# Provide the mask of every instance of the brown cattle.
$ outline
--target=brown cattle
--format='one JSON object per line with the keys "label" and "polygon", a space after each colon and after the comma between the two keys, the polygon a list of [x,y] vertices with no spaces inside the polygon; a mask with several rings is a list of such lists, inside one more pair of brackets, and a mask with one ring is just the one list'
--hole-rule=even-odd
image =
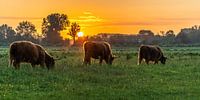
{"label": "brown cattle", "polygon": [[98,59],[100,59],[100,62],[98,63],[102,64],[102,62],[104,59],[107,64],[112,64],[113,61],[115,57],[112,55],[112,51],[109,43],[105,42],[98,42],[90,41],[86,41],[83,46],[85,54],[84,59],[84,64],[91,64],[91,58]]}
{"label": "brown cattle", "polygon": [[159,60],[162,64],[165,64],[167,57],[164,57],[162,50],[161,51],[160,47],[156,46],[143,45],[141,46],[140,46],[138,54],[138,65],[141,64],[142,60],[144,59],[147,64],[149,64],[149,61],[153,61],[155,63],[153,64],[158,64]]}
{"label": "brown cattle", "polygon": [[54,58],[48,54],[46,50],[41,46],[28,41],[15,41],[17,42],[13,42],[10,46],[10,66],[12,65],[17,69],[19,69],[21,61],[22,62],[30,63],[33,66],[31,67],[35,67],[35,65],[39,65],[43,67],[46,65],[47,68],[49,69],[54,67],[55,63]]}

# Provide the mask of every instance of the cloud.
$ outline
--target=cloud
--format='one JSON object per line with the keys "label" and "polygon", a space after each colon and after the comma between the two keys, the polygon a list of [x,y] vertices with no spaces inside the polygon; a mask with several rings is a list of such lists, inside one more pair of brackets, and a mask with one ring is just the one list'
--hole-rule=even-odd
{"label": "cloud", "polygon": [[186,18],[156,18],[157,20],[164,21],[193,21],[200,20],[200,18],[191,18],[193,17],[189,18],[190,17]]}
{"label": "cloud", "polygon": [[83,12],[84,15],[92,15],[92,13],[90,12]]}
{"label": "cloud", "polygon": [[103,21],[103,19],[94,15],[90,12],[83,12],[83,14],[82,15],[77,17],[78,18],[73,18],[69,20],[74,21],[81,23],[88,23],[101,22]]}
{"label": "cloud", "polygon": [[26,19],[31,20],[38,20],[43,18],[41,17],[19,17],[5,16],[0,16],[0,19],[4,19],[13,20],[22,20]]}
{"label": "cloud", "polygon": [[104,26],[128,26],[141,25],[154,25],[152,23],[148,22],[106,22],[99,25]]}
{"label": "cloud", "polygon": [[90,15],[91,16],[79,16],[80,19],[96,19],[98,17],[94,16]]}

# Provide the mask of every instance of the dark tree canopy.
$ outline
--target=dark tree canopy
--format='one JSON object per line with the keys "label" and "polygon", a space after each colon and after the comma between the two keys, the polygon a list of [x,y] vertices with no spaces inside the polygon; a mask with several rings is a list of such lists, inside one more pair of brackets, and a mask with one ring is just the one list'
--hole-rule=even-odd
{"label": "dark tree canopy", "polygon": [[0,40],[3,41],[6,37],[7,31],[7,27],[9,27],[5,24],[1,26],[0,27]]}
{"label": "dark tree canopy", "polygon": [[200,40],[199,38],[200,36],[200,30],[198,26],[196,25],[190,28],[186,28],[182,29],[181,30],[176,37],[176,39],[179,43],[190,44],[199,44]]}
{"label": "dark tree canopy", "polygon": [[165,36],[170,37],[175,37],[174,31],[172,30],[168,30],[165,35]]}
{"label": "dark tree canopy", "polygon": [[15,40],[14,37],[15,39],[16,32],[12,29],[13,28],[7,25],[8,24],[4,24],[0,26],[0,40],[3,41],[11,42]]}
{"label": "dark tree canopy", "polygon": [[21,21],[23,22],[20,22],[16,29],[16,31],[18,39],[22,40],[26,40],[33,41],[36,35],[37,30],[36,29],[35,25],[30,22],[26,21]]}
{"label": "dark tree canopy", "polygon": [[149,36],[154,36],[154,33],[150,30],[140,30],[139,33],[139,35],[146,36],[144,35]]}
{"label": "dark tree canopy", "polygon": [[57,44],[62,42],[63,41],[61,36],[60,35],[60,31],[61,31],[65,30],[68,25],[69,27],[69,23],[68,16],[64,14],[54,13],[49,15],[45,18],[43,18],[42,28],[42,32],[44,36],[46,41],[52,44]]}
{"label": "dark tree canopy", "polygon": [[179,43],[188,44],[190,41],[188,35],[185,33],[179,33],[176,38],[176,41]]}
{"label": "dark tree canopy", "polygon": [[77,34],[80,30],[80,27],[78,23],[75,22],[71,24],[71,27],[68,34],[69,35],[73,38],[74,44],[75,42],[75,40],[77,36]]}

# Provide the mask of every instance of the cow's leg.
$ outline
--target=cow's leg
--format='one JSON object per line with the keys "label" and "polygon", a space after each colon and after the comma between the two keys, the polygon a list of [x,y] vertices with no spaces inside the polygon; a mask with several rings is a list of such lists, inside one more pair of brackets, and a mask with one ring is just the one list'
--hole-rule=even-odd
{"label": "cow's leg", "polygon": [[33,63],[31,63],[32,68],[35,68],[35,64]]}
{"label": "cow's leg", "polygon": [[40,67],[44,69],[45,67],[45,57],[43,57],[40,62]]}
{"label": "cow's leg", "polygon": [[85,65],[89,64],[90,66],[91,62],[91,58],[89,57],[85,57],[84,59],[84,63]]}
{"label": "cow's leg", "polygon": [[105,59],[106,64],[110,64],[109,63],[108,59]]}
{"label": "cow's leg", "polygon": [[100,57],[100,59],[99,64],[102,65],[103,59],[103,57]]}
{"label": "cow's leg", "polygon": [[14,60],[13,65],[15,68],[15,69],[19,69],[20,67],[20,63],[15,61]]}
{"label": "cow's leg", "polygon": [[149,64],[149,60],[145,59],[146,64],[148,65]]}
{"label": "cow's leg", "polygon": [[89,56],[88,62],[90,66],[91,64],[91,58]]}
{"label": "cow's leg", "polygon": [[84,62],[82,62],[86,65],[87,65],[87,61],[85,56],[84,58]]}
{"label": "cow's leg", "polygon": [[11,59],[10,58],[9,63],[8,67],[9,67],[13,66],[13,61],[15,60]]}
{"label": "cow's leg", "polygon": [[138,65],[140,65],[143,59],[142,57],[138,57]]}
{"label": "cow's leg", "polygon": [[91,57],[89,52],[85,50],[84,61],[84,65],[90,64],[90,57]]}
{"label": "cow's leg", "polygon": [[110,59],[112,59],[108,56],[106,57],[104,57],[104,59],[106,63],[106,64],[110,64]]}
{"label": "cow's leg", "polygon": [[158,60],[155,60],[154,64],[158,64]]}
{"label": "cow's leg", "polygon": [[45,63],[41,63],[40,65],[44,70],[45,66]]}

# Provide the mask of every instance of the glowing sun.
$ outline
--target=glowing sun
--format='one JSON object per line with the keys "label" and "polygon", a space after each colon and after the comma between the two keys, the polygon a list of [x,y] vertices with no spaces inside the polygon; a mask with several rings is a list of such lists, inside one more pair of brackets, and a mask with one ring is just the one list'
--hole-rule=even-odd
{"label": "glowing sun", "polygon": [[78,32],[77,35],[79,37],[83,37],[84,35],[84,33],[82,32]]}

